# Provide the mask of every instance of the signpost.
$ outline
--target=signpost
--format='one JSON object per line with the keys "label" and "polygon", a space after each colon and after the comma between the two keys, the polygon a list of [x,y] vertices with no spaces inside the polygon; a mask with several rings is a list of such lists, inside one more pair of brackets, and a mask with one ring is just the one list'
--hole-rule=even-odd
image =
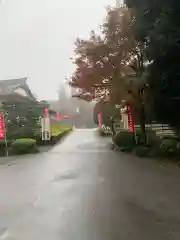
{"label": "signpost", "polygon": [[51,136],[50,129],[50,123],[49,112],[48,108],[45,108],[44,111],[44,118],[41,119],[41,125],[42,129],[41,127],[42,133],[42,139],[43,141],[47,141],[50,140]]}

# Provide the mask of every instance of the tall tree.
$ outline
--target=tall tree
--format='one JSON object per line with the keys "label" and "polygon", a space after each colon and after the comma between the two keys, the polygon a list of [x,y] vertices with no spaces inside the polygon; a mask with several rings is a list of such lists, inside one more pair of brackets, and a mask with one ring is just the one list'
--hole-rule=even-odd
{"label": "tall tree", "polygon": [[116,8],[107,8],[107,17],[101,28],[101,36],[96,35],[94,31],[91,32],[91,37],[87,40],[82,40],[78,39],[76,43],[76,47],[75,51],[76,55],[75,63],[77,67],[74,75],[73,76],[71,84],[82,89],[82,97],[94,98],[101,99],[106,98],[108,92],[110,97],[110,101],[115,104],[125,100],[131,105],[136,106],[136,110],[138,111],[140,125],[145,138],[145,116],[143,103],[144,89],[145,84],[144,81],[144,72],[145,50],[146,46],[145,42],[137,40],[134,35],[134,26],[135,24],[134,11],[125,7]]}
{"label": "tall tree", "polygon": [[[92,31],[89,39],[85,40],[77,39],[76,43],[76,47],[75,51],[76,55],[75,63],[77,67],[72,79],[72,85],[81,88],[84,96],[88,92],[91,97],[95,97],[100,98],[105,97],[109,92],[111,97],[113,101],[120,101],[119,96],[123,95],[123,90],[122,85],[125,84],[124,79],[124,74],[127,72],[133,72],[126,65],[126,61],[131,57],[132,51],[135,47],[135,43],[131,35],[132,15],[126,8],[115,8],[113,9],[109,8],[107,12],[107,17],[101,28],[102,33],[101,36],[96,35],[94,31]],[[118,88],[118,94],[115,94],[117,91]]]}
{"label": "tall tree", "polygon": [[154,100],[153,109],[158,120],[164,123],[167,123],[178,130],[180,129],[180,115],[179,111],[180,101],[180,71],[179,67],[180,57],[180,16],[179,18],[180,2],[177,0],[153,1],[145,0],[147,1],[138,0],[130,1],[132,0],[127,0],[128,5],[134,8],[136,12],[136,37],[147,43],[146,51],[148,59],[152,62],[148,69],[148,79],[150,96],[154,95]]}

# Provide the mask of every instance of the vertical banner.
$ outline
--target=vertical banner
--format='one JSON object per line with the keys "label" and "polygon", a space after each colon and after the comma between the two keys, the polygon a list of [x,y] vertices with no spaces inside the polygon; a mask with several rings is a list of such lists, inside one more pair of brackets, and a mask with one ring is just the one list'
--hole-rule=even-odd
{"label": "vertical banner", "polygon": [[0,112],[0,139],[5,139],[5,125],[4,121],[3,114],[4,113]]}
{"label": "vertical banner", "polygon": [[131,133],[132,131],[134,133],[135,130],[134,125],[134,119],[132,109],[129,105],[128,108],[128,127]]}
{"label": "vertical banner", "polygon": [[61,115],[58,111],[56,114],[56,119],[61,119]]}
{"label": "vertical banner", "polygon": [[98,115],[98,122],[100,128],[102,125],[102,116],[100,112]]}

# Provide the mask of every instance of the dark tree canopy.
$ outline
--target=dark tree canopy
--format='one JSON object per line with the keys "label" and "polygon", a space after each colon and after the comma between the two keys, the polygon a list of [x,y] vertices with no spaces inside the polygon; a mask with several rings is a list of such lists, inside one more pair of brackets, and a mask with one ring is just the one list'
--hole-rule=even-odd
{"label": "dark tree canopy", "polygon": [[135,35],[140,41],[144,41],[146,45],[146,50],[147,58],[151,63],[148,68],[148,74],[149,92],[150,96],[154,95],[154,102],[153,109],[158,120],[163,123],[168,123],[176,129],[180,127],[180,66],[179,68],[180,60],[180,14],[179,16],[180,8],[180,1],[176,0],[165,0],[161,1],[145,0],[127,0],[126,2],[128,6],[135,9]]}

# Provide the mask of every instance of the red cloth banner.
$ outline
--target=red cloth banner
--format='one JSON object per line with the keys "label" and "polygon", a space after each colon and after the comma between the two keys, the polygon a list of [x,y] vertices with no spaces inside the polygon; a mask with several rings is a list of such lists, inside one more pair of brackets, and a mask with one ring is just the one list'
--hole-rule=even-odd
{"label": "red cloth banner", "polygon": [[1,111],[0,114],[0,139],[5,139],[5,125],[3,117],[3,113]]}
{"label": "red cloth banner", "polygon": [[49,110],[50,109],[46,108],[44,110],[44,118],[49,118]]}
{"label": "red cloth banner", "polygon": [[134,132],[135,130],[134,123],[134,119],[132,109],[129,105],[128,107],[128,127],[130,131],[130,132]]}
{"label": "red cloth banner", "polygon": [[63,115],[63,118],[70,118],[70,115]]}
{"label": "red cloth banner", "polygon": [[100,128],[102,125],[102,116],[100,112],[98,115],[98,122]]}
{"label": "red cloth banner", "polygon": [[56,114],[56,118],[58,119],[67,118],[71,118],[71,115],[64,115],[58,112]]}
{"label": "red cloth banner", "polygon": [[61,115],[58,111],[56,114],[56,118],[59,119],[61,118]]}

